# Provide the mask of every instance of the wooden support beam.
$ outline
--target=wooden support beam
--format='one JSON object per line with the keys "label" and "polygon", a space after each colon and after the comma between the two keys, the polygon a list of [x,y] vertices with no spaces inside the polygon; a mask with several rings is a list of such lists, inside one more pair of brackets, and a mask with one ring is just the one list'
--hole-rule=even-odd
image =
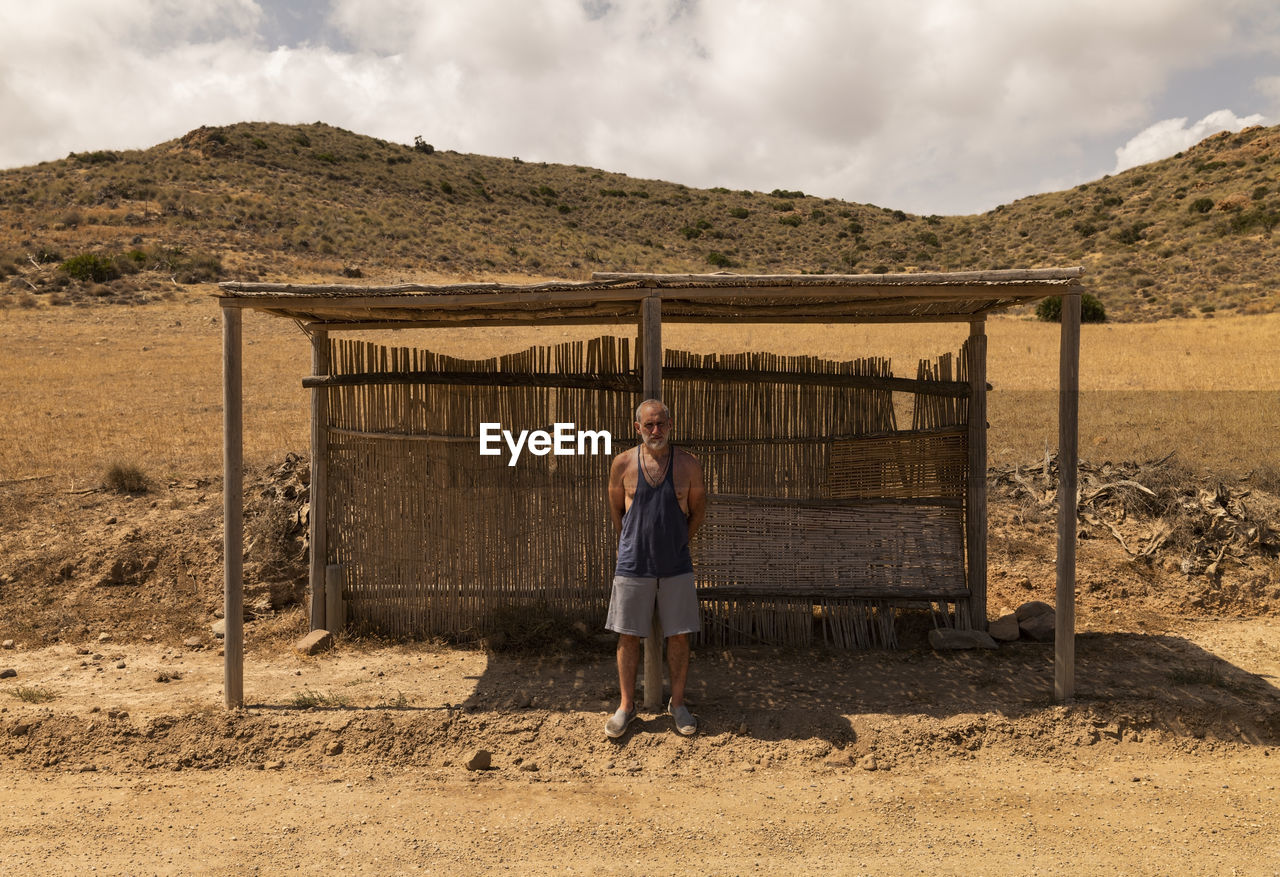
{"label": "wooden support beam", "polygon": [[966,548],[967,578],[970,591],[969,611],[972,628],[985,631],[987,627],[987,419],[986,376],[987,340],[984,321],[971,322],[967,349],[968,359],[967,366],[970,389],[968,413],[968,469],[966,503]]}
{"label": "wooden support beam", "polygon": [[223,326],[224,476],[224,702],[228,709],[243,707],[243,420],[242,373],[242,314],[239,310],[223,308],[222,312]]}
{"label": "wooden support beam", "polygon": [[1061,702],[1071,701],[1074,694],[1075,653],[1076,532],[1078,461],[1078,421],[1081,297],[1077,294],[1062,296],[1060,352],[1058,534],[1056,577],[1055,683],[1055,698]]}
{"label": "wooden support beam", "polygon": [[[657,295],[642,299],[640,311],[640,334],[639,343],[642,359],[642,394],[645,399],[662,399],[662,389],[663,347],[661,333],[662,301]],[[644,689],[643,704],[646,710],[661,710],[663,695],[663,654],[664,636],[655,608],[650,634],[645,641],[643,653],[644,675]]]}
{"label": "wooden support beam", "polygon": [[[326,586],[328,500],[327,493],[327,458],[328,390],[320,388],[312,391],[311,407],[310,537],[309,595],[310,599],[310,626],[312,630],[327,629]],[[312,373],[324,377],[330,373],[328,334],[324,329],[311,332],[312,356]]]}
{"label": "wooden support beam", "polygon": [[345,628],[345,605],[342,594],[343,574],[343,567],[339,564],[328,564],[325,568],[325,587],[324,591],[326,607],[326,629],[335,635]]}

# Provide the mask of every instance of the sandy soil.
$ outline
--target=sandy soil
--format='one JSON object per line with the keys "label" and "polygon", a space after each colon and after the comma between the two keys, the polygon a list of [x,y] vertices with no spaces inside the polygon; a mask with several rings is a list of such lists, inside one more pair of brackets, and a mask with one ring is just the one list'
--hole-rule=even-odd
{"label": "sandy soil", "polygon": [[[608,655],[581,651],[535,658],[429,646],[347,642],[319,657],[254,652],[246,665],[246,710],[221,709],[222,664],[216,649],[105,641],[0,652],[0,664],[19,670],[0,690],[0,859],[5,872],[152,873],[283,871],[648,873],[682,869],[706,873],[1129,873],[1274,874],[1280,866],[1280,633],[1271,619],[1187,621],[1175,634],[1084,633],[1079,639],[1078,698],[1070,705],[1052,705],[1052,647],[1018,642],[994,652],[932,653],[910,639],[897,651],[800,654],[779,649],[698,650],[694,656],[692,697],[703,731],[693,740],[676,736],[667,717],[647,714],[618,742],[601,733],[617,689]],[[12,697],[20,686],[56,696],[44,705]],[[480,748],[492,753],[491,770],[469,771],[466,764]]]}

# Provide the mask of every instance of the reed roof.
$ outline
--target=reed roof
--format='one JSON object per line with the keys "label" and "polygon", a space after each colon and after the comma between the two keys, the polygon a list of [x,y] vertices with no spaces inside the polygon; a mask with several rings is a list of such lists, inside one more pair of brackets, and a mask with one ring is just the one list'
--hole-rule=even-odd
{"label": "reed roof", "polygon": [[411,284],[384,286],[225,282],[218,286],[222,307],[249,308],[302,321],[320,328],[393,328],[401,326],[518,325],[549,322],[591,324],[634,321],[640,300],[656,296],[661,297],[663,321],[768,322],[920,322],[965,321],[1054,295],[1079,294],[1082,267],[1058,269],[855,275],[779,275],[595,273],[589,281],[552,281],[526,285],[495,283]]}

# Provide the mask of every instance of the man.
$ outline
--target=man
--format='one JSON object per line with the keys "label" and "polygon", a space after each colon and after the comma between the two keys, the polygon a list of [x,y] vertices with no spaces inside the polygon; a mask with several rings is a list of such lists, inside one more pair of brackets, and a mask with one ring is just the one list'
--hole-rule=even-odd
{"label": "man", "polygon": [[605,726],[608,737],[620,737],[636,717],[635,690],[641,643],[650,631],[655,604],[666,639],[671,692],[668,708],[679,734],[689,736],[697,732],[697,723],[684,702],[690,651],[689,636],[701,627],[688,541],[704,521],[706,497],[701,466],[693,455],[668,443],[674,425],[668,407],[653,398],[641,403],[636,412],[634,426],[641,441],[636,448],[617,455],[611,465],[608,496],[613,525],[619,536],[617,560],[606,627],[618,633],[617,662],[621,695],[621,705]]}

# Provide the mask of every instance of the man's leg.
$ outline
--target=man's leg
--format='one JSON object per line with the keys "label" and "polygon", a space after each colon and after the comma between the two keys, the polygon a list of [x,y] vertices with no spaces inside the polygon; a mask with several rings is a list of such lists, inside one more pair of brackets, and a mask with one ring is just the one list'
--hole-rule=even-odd
{"label": "man's leg", "polygon": [[689,634],[678,634],[667,637],[667,657],[671,689],[670,706],[674,708],[683,705],[690,657]]}
{"label": "man's leg", "polygon": [[635,701],[636,679],[639,662],[641,637],[619,633],[619,638],[616,655],[621,698],[620,708],[629,712],[635,710]]}

